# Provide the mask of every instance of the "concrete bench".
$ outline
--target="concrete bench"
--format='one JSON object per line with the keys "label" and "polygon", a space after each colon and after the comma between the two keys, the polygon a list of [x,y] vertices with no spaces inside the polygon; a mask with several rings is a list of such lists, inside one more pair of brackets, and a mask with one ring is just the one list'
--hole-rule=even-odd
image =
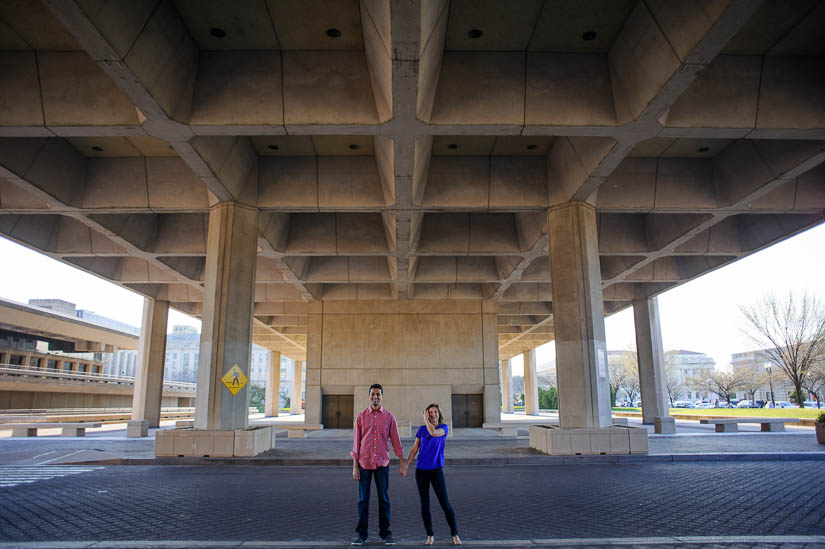
{"label": "concrete bench", "polygon": [[799,419],[795,418],[768,418],[746,417],[740,418],[702,419],[699,424],[715,425],[715,432],[738,432],[738,423],[760,423],[762,432],[780,432],[785,431],[784,423],[799,423]]}
{"label": "concrete bench", "polygon": [[318,430],[323,429],[323,425],[318,425],[298,424],[292,425],[281,424],[273,426],[278,430],[287,429],[288,435],[287,433],[288,438],[304,438],[307,431]]}
{"label": "concrete bench", "polygon": [[101,423],[93,423],[89,422],[79,423],[50,423],[40,423],[0,424],[0,429],[5,430],[12,430],[12,437],[36,437],[39,429],[51,429],[58,428],[62,429],[61,436],[66,437],[78,437],[85,436],[85,432],[87,428],[97,428],[101,427]]}
{"label": "concrete bench", "polygon": [[484,423],[481,427],[485,429],[496,430],[499,436],[504,436],[513,437],[517,436],[518,425],[512,424],[489,423]]}

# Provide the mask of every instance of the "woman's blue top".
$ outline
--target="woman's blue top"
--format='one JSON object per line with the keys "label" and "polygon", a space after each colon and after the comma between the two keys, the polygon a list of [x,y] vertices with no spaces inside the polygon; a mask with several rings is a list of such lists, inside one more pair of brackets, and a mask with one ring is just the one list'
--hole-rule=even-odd
{"label": "woman's blue top", "polygon": [[432,470],[444,466],[444,452],[446,437],[449,427],[445,424],[440,424],[435,428],[444,430],[444,436],[436,437],[431,436],[425,425],[420,426],[416,433],[416,438],[420,439],[420,447],[416,467],[423,470]]}

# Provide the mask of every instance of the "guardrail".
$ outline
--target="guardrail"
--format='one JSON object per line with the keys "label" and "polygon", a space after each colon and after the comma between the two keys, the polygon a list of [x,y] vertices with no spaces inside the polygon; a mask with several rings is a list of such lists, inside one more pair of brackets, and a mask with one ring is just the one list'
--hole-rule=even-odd
{"label": "guardrail", "polygon": [[[10,378],[32,380],[44,382],[63,382],[107,384],[134,386],[134,377],[128,376],[117,376],[109,374],[79,372],[66,370],[4,364],[0,364],[0,379],[6,379]],[[164,389],[196,393],[196,383],[172,381],[164,381]]]}

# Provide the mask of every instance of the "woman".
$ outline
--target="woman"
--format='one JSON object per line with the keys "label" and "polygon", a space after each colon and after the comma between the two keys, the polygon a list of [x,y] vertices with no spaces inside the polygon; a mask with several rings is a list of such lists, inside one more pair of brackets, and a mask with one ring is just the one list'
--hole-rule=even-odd
{"label": "woman", "polygon": [[445,478],[443,473],[444,459],[444,449],[448,427],[443,422],[439,404],[432,403],[423,412],[424,424],[417,430],[415,442],[406,460],[407,467],[420,449],[420,454],[416,466],[416,481],[420,497],[421,513],[426,532],[427,538],[425,545],[433,545],[434,539],[430,510],[429,489],[431,485],[442,508],[451,531],[452,539],[455,545],[463,544],[458,535],[454,512],[449,502],[448,498]]}

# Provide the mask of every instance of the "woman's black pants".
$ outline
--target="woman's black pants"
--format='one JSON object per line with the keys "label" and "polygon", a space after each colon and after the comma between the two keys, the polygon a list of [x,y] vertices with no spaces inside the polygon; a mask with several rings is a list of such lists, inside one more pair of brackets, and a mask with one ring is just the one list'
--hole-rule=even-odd
{"label": "woman's black pants", "polygon": [[420,498],[421,514],[426,531],[427,536],[434,536],[430,509],[429,486],[431,485],[442,508],[451,531],[452,536],[458,535],[454,511],[449,503],[445,478],[443,473],[443,469],[441,467],[431,470],[416,469],[416,481]]}

